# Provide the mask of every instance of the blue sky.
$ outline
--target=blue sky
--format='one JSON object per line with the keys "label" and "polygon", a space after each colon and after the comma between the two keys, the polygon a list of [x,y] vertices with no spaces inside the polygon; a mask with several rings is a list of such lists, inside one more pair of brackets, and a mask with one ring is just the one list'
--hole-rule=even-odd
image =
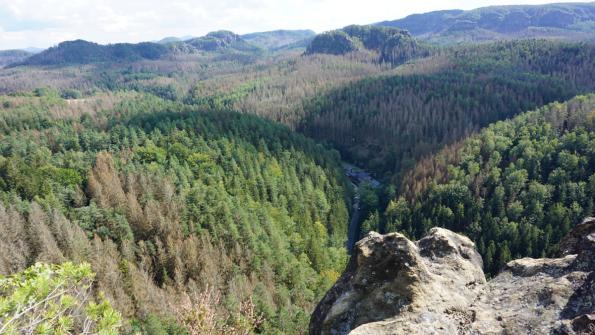
{"label": "blue sky", "polygon": [[[491,5],[548,3],[548,1],[482,0],[469,1],[461,0],[422,0],[418,1],[378,0],[355,1],[349,0],[163,0],[0,0],[0,49],[35,47],[46,48],[62,41],[80,38],[101,43],[134,42],[160,39],[167,36],[200,36],[214,30],[225,29],[240,33],[281,29],[312,29],[319,32],[342,27],[349,24],[363,24],[400,18],[410,14],[442,9],[469,9]],[[556,2],[574,2],[561,0]]]}

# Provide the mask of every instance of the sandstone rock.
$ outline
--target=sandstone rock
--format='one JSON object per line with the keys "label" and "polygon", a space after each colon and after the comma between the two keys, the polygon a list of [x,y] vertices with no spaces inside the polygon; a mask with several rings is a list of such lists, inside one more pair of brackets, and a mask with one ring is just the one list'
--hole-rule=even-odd
{"label": "sandstone rock", "polygon": [[457,332],[461,319],[470,319],[465,310],[485,282],[480,256],[469,239],[441,228],[435,228],[423,239],[414,244],[402,235],[397,233],[385,235],[371,233],[356,244],[356,250],[346,271],[317,308],[311,320],[311,334],[346,334],[357,327],[362,326],[358,333],[365,334],[380,333],[385,329],[399,329],[413,334],[420,333],[425,329],[432,333],[452,334]]}
{"label": "sandstone rock", "polygon": [[534,259],[526,258],[510,262],[499,276],[486,283],[482,268],[482,261],[472,242],[468,238],[440,228],[434,228],[421,240],[414,242],[397,233],[385,235],[371,233],[356,244],[355,252],[345,272],[317,307],[311,319],[310,334],[369,334],[595,334],[595,219],[587,219],[570,233],[560,245],[561,257],[556,259]]}

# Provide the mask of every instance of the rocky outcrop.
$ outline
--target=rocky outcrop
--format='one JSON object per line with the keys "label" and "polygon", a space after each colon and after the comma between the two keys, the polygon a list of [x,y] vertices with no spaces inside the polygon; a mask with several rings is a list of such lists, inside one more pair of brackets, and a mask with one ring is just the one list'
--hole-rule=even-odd
{"label": "rocky outcrop", "polygon": [[473,243],[468,238],[440,228],[434,228],[421,240],[414,242],[397,233],[385,235],[371,233],[356,244],[356,250],[345,272],[316,309],[311,319],[310,334],[543,334],[595,334],[595,219],[588,219],[573,230],[560,244],[561,256],[555,259],[534,259],[526,258],[509,262],[501,274],[487,283],[482,270],[482,260]]}
{"label": "rocky outcrop", "polygon": [[379,52],[379,62],[388,63],[395,65],[401,64],[411,59],[429,56],[429,49],[421,44],[406,31],[401,29],[389,27],[365,26],[351,25],[338,30],[323,33],[314,37],[307,49],[305,54],[322,54],[343,55],[351,52],[365,50]]}

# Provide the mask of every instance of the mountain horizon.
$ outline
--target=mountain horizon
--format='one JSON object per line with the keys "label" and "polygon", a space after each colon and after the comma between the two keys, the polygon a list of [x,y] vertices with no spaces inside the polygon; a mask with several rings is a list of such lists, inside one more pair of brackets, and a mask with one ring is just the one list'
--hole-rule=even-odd
{"label": "mountain horizon", "polygon": [[[479,7],[468,10],[464,10],[455,8],[449,9],[443,9],[435,11],[427,11],[414,13],[397,18],[388,18],[383,21],[360,23],[367,25],[380,25],[395,26],[402,25],[398,28],[409,30],[416,36],[423,35],[415,27],[415,20],[436,20],[438,15],[441,19],[451,20],[455,16],[468,13],[471,14],[477,12],[506,9],[536,9],[554,6],[562,8],[568,8],[568,6],[590,7],[595,6],[595,2],[590,1],[584,2],[568,1],[570,2],[561,2],[545,4],[525,5],[496,5],[483,7]],[[335,29],[341,28],[336,27],[326,30],[315,31],[311,29],[289,29],[282,27],[277,27],[270,30],[264,30],[239,34],[242,36],[248,36],[257,34],[270,33],[282,31],[303,32],[312,31],[318,34]],[[180,37],[168,36],[153,40],[143,40],[132,43],[151,42],[158,43],[189,40],[194,37],[193,35],[187,35]],[[4,50],[22,50],[35,53],[44,50],[44,48],[30,46],[26,48],[13,48]],[[107,43],[98,43],[103,45],[125,43],[120,41],[111,41]],[[591,9],[588,14],[590,21],[593,21],[593,10]],[[588,25],[582,29],[592,30]],[[77,39],[88,40],[84,38],[76,38],[70,40],[79,40]],[[427,24],[433,21],[426,21]],[[216,28],[211,31],[219,30]],[[62,42],[69,40],[63,40]]]}

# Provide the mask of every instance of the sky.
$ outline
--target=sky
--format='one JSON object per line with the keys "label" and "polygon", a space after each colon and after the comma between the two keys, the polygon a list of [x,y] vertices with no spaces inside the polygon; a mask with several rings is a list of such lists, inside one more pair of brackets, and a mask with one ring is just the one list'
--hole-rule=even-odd
{"label": "sky", "polygon": [[527,0],[405,0],[252,0],[0,0],[0,50],[34,47],[46,48],[66,40],[83,39],[100,43],[135,42],[157,40],[169,36],[201,36],[211,31],[225,29],[241,34],[245,33],[281,29],[310,29],[319,32],[335,29],[351,24],[365,24],[401,18],[410,14],[445,9],[469,9],[493,5],[526,4],[539,4],[551,2],[574,2],[562,0],[543,1]]}

